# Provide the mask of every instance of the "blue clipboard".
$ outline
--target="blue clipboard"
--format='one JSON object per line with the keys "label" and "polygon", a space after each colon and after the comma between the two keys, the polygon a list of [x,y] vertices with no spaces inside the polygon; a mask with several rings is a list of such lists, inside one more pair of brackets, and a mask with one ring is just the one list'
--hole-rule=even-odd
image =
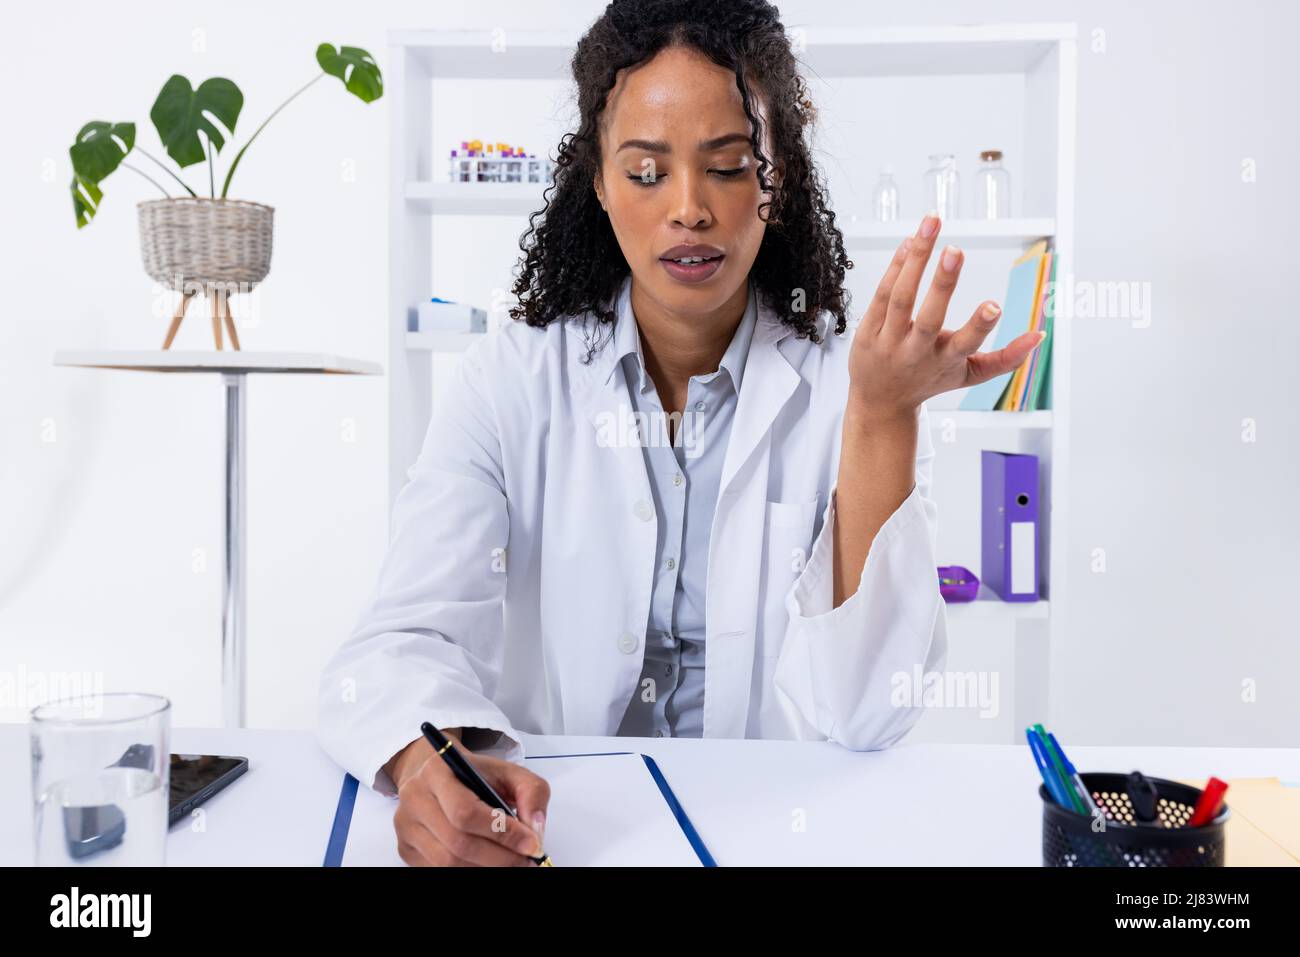
{"label": "blue clipboard", "polygon": [[[359,781],[350,774],[345,774],[323,862],[324,867],[341,867],[359,785]],[[649,772],[702,865],[706,867],[717,867],[716,863],[653,758],[644,754],[640,754]],[[596,753],[528,756],[524,760],[541,760],[558,758],[624,755],[634,752],[600,752]]]}

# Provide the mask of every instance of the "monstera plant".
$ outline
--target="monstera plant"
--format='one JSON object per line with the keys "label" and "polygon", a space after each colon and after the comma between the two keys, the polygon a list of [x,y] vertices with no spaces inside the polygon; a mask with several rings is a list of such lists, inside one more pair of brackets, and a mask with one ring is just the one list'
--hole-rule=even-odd
{"label": "monstera plant", "polygon": [[[245,98],[236,84],[225,78],[209,78],[194,88],[185,76],[174,75],[166,81],[148,114],[164,150],[180,171],[207,162],[208,196],[201,196],[167,163],[137,143],[135,122],[91,121],[82,127],[69,151],[73,170],[71,194],[77,228],[89,225],[103,202],[103,181],[121,166],[148,180],[165,198],[139,204],[142,253],[148,275],[183,294],[163,347],[169,348],[192,297],[204,292],[211,301],[214,338],[220,350],[223,319],[236,349],[240,348],[229,308],[229,294],[251,290],[270,270],[272,208],[257,203],[229,198],[230,182],[251,144],[287,105],[327,75],[338,78],[348,91],[367,104],[383,96],[382,73],[372,56],[362,48],[321,44],[315,52],[320,72],[273,110],[240,148],[226,170],[219,197],[216,190],[216,160],[234,136]],[[145,168],[130,161],[137,154],[153,165]],[[183,189],[185,194],[173,195],[164,184]]]}

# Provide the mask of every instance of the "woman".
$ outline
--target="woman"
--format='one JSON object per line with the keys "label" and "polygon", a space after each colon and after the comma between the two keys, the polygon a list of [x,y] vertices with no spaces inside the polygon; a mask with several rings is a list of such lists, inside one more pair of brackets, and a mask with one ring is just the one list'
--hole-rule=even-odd
{"label": "woman", "polygon": [[[322,739],[326,749],[361,781],[400,800],[394,823],[402,858],[412,864],[528,865],[540,844],[549,790],[520,763],[519,732],[820,739],[855,749],[887,748],[915,724],[920,709],[889,700],[892,675],[940,667],[946,650],[945,618],[937,588],[925,399],[1014,369],[1038,342],[1027,334],[996,354],[977,353],[999,312],[990,302],[956,332],[941,329],[963,256],[949,246],[921,303],[916,302],[921,275],[935,247],[940,223],[931,215],[897,251],[853,337],[847,336],[843,271],[851,267],[804,138],[813,113],[776,9],[760,0],[712,3],[614,1],[578,45],[573,61],[582,125],[561,143],[558,172],[546,208],[525,237],[512,324],[468,352],[394,508],[394,537],[369,608],[326,670],[322,684]],[[523,821],[499,820],[456,781],[417,731],[424,719],[448,730]]]}

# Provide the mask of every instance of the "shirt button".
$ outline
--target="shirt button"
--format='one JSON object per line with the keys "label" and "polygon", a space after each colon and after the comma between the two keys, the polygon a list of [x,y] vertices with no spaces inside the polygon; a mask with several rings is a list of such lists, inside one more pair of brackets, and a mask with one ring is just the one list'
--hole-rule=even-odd
{"label": "shirt button", "polygon": [[668,664],[665,668],[665,676],[671,676],[672,672],[672,666]]}
{"label": "shirt button", "polygon": [[683,477],[681,473],[677,472],[674,476],[673,480],[674,486],[681,486],[683,483]]}
{"label": "shirt button", "polygon": [[619,650],[626,654],[632,654],[637,650],[639,643],[636,635],[630,632],[624,632],[620,637],[618,641]]}
{"label": "shirt button", "polygon": [[670,557],[666,560],[665,564],[667,569],[671,570],[675,569],[676,565],[675,559]]}
{"label": "shirt button", "polygon": [[695,404],[695,410],[701,412],[706,409],[706,403],[703,401],[697,401]]}
{"label": "shirt button", "polygon": [[653,505],[648,501],[643,499],[637,501],[633,507],[633,513],[640,520],[648,522],[654,518],[654,510]]}
{"label": "shirt button", "polygon": [[656,729],[654,737],[662,738],[664,735],[662,730]]}

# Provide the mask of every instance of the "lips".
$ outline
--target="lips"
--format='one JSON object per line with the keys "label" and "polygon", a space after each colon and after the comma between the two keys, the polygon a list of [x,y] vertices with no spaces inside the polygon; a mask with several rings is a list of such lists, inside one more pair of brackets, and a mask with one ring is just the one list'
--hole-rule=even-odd
{"label": "lips", "polygon": [[664,252],[659,258],[666,261],[687,258],[709,260],[720,258],[724,255],[722,250],[707,244],[679,244]]}
{"label": "lips", "polygon": [[709,279],[719,271],[725,259],[724,255],[713,258],[685,263],[672,259],[664,259],[660,261],[667,274],[675,280],[688,284],[701,283]]}
{"label": "lips", "polygon": [[679,244],[664,252],[659,259],[667,272],[673,279],[687,283],[698,283],[707,280],[720,269],[725,257],[721,249],[706,244]]}

